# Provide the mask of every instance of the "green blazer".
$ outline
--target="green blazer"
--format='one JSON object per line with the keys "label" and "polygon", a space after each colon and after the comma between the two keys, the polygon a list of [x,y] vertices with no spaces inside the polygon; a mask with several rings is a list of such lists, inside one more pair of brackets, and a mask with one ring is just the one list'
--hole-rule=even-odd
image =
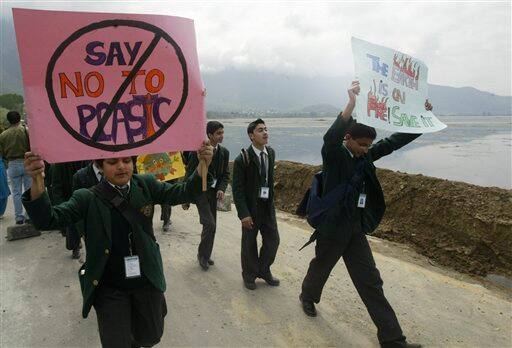
{"label": "green blazer", "polygon": [[[251,145],[247,149],[249,157],[249,161],[248,165],[245,164],[241,153],[234,159],[232,184],[233,194],[233,199],[240,219],[250,216],[254,218],[256,216],[257,204],[261,186],[261,177],[259,160]],[[274,176],[275,154],[274,150],[270,147],[266,147],[268,154],[268,167],[269,201],[271,205],[271,217],[275,223],[274,188]]]}
{"label": "green blazer", "polygon": [[[366,206],[362,211],[355,211],[358,197],[361,189],[354,191],[348,200],[350,206],[348,210],[357,213],[349,216],[341,203],[335,205],[328,210],[324,221],[318,228],[319,238],[333,239],[339,242],[344,242],[349,238],[355,224],[362,224],[356,228],[365,233],[370,233],[377,227],[381,220],[386,208],[384,197],[380,183],[377,177],[374,162],[411,142],[422,134],[393,133],[390,137],[381,140],[371,146],[364,158],[365,162],[363,173],[363,179],[365,183],[365,191],[367,195]],[[357,159],[352,158],[349,152],[343,145],[343,138],[350,125],[355,122],[351,117],[349,121],[344,121],[340,114],[323,137],[324,143],[322,148],[323,170],[324,175],[323,194],[327,193],[339,184],[352,178],[356,165]]]}
{"label": "green blazer", "polygon": [[[100,281],[108,258],[111,246],[111,224],[110,207],[90,190],[86,189],[79,189],[73,193],[69,200],[56,206],[52,206],[46,192],[36,200],[30,201],[30,189],[23,194],[22,201],[28,214],[36,227],[41,230],[55,230],[84,219],[85,232],[84,236],[87,250],[86,260],[80,269],[79,276],[83,298],[83,318],[87,317],[92,305],[94,292]],[[185,203],[194,199],[201,191],[201,178],[195,173],[185,181],[173,184],[162,183],[156,180],[154,176],[148,175],[133,175],[130,186],[130,203],[146,215],[152,217],[154,204],[169,204],[173,205]],[[141,264],[141,271],[158,290],[164,292],[166,287],[159,245],[142,229],[142,225],[132,226],[134,232],[141,242],[142,247],[139,253]]]}

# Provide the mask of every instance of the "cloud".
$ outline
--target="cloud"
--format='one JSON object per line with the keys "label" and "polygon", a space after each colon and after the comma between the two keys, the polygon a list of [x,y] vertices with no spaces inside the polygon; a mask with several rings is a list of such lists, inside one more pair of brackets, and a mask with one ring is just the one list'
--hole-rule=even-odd
{"label": "cloud", "polygon": [[425,61],[429,67],[429,83],[453,86],[471,86],[502,95],[511,95],[511,2],[409,2],[358,3],[326,2],[278,2],[266,1],[254,3],[217,1],[209,2],[140,2],[78,1],[73,2],[48,2],[44,4],[32,2],[4,2],[3,12],[13,6],[54,9],[111,12],[155,13],[182,16],[194,19],[196,30],[200,63],[203,71],[217,71],[232,67],[254,70],[265,70],[288,74],[308,76],[336,76],[353,74],[353,63],[349,37],[354,36],[411,54]]}

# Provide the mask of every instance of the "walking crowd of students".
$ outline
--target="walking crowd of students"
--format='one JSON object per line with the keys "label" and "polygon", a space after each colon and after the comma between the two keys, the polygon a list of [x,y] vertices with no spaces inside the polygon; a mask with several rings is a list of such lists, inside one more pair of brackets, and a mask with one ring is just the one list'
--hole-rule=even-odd
{"label": "walking crowd of students", "polygon": [[[85,318],[93,307],[96,312],[101,343],[105,347],[149,347],[158,343],[162,337],[167,307],[164,294],[166,286],[160,249],[153,228],[154,205],[159,204],[168,209],[162,218],[164,231],[170,228],[170,205],[195,203],[202,228],[197,255],[199,266],[205,271],[216,264],[212,258],[215,236],[222,226],[217,226],[217,201],[223,200],[230,180],[228,150],[222,146],[225,128],[219,121],[209,121],[206,128],[207,138],[198,150],[188,154],[186,175],[182,181],[161,182],[151,175],[135,174],[134,160],[130,157],[102,159],[52,165],[50,171],[43,158],[25,148],[22,153],[13,154],[4,144],[0,134],[0,155],[8,159],[9,171],[20,167],[26,177],[25,192],[21,196],[21,183],[13,187],[16,222],[25,220],[22,203],[33,225],[40,230],[61,230],[66,237],[66,245],[74,258],[79,258],[82,237],[86,248],[86,258],[78,273],[83,297],[82,313]],[[382,347],[417,347],[421,346],[407,342],[396,316],[383,291],[383,283],[373,257],[366,235],[377,227],[385,211],[384,196],[376,174],[374,162],[413,141],[419,134],[396,133],[375,143],[376,133],[375,129],[355,121],[351,116],[360,90],[358,81],[354,81],[348,90],[349,102],[324,135],[321,153],[323,165],[323,196],[343,185],[349,188],[326,211],[311,240],[316,242],[315,255],[305,273],[301,289],[296,289],[304,314],[313,317],[317,315],[315,304],[320,302],[322,291],[334,266],[342,257],[350,276],[377,329],[377,337]],[[252,292],[257,289],[256,278],[262,279],[270,286],[279,286],[281,282],[271,271],[280,242],[274,202],[274,169],[276,153],[269,145],[269,130],[261,118],[249,123],[247,129],[250,145],[236,156],[233,163],[232,184],[233,198],[241,225],[241,278],[243,286]],[[207,175],[207,191],[202,190],[202,173]],[[48,191],[40,182],[46,171]],[[20,137],[19,119],[12,127]],[[262,239],[259,251],[257,240],[258,232]],[[430,111],[432,107],[426,100],[425,108]]]}

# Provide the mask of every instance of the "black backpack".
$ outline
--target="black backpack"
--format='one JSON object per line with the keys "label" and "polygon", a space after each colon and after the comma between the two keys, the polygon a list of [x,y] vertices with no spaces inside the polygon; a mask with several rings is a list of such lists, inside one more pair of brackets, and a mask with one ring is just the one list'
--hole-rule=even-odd
{"label": "black backpack", "polygon": [[[347,207],[347,200],[353,192],[358,191],[362,185],[363,172],[366,161],[362,159],[357,165],[353,176],[348,180],[341,183],[331,190],[322,197],[324,174],[322,170],[314,175],[309,189],[307,190],[296,211],[296,215],[306,218],[309,225],[316,230],[324,220],[327,212],[330,208],[341,201],[343,207]],[[310,239],[301,249],[313,242],[316,238],[316,231]]]}

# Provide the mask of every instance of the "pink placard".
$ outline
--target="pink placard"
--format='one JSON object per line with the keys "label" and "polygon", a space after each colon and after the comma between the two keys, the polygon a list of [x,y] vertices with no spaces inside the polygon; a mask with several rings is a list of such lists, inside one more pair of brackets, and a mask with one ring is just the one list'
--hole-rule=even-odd
{"label": "pink placard", "polygon": [[51,11],[12,9],[22,71],[31,148],[50,163],[197,149],[205,137],[205,112],[202,80],[200,75],[193,20],[169,16]]}

